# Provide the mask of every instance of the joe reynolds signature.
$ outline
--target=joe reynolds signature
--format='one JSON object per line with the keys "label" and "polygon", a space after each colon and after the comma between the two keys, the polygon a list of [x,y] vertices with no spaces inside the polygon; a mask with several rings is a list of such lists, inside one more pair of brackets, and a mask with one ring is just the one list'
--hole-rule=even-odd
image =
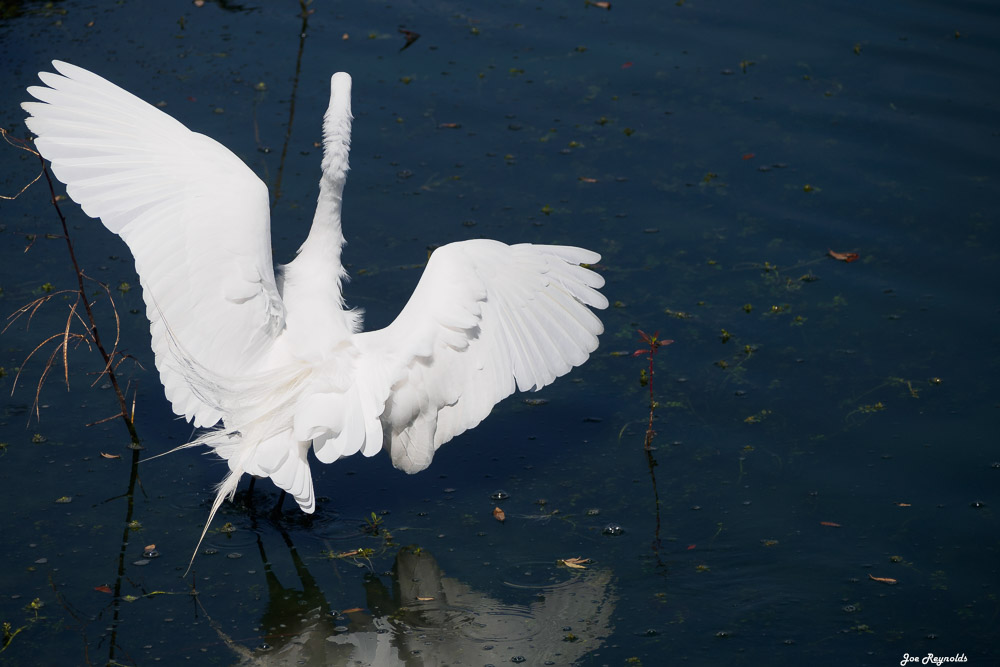
{"label": "joe reynolds signature", "polygon": [[967,658],[964,653],[951,656],[936,656],[932,653],[928,653],[927,655],[922,657],[918,656],[911,656],[907,653],[905,653],[900,663],[900,667],[905,667],[911,664],[919,663],[923,665],[928,665],[932,664],[939,667],[946,663],[963,663],[967,662]]}

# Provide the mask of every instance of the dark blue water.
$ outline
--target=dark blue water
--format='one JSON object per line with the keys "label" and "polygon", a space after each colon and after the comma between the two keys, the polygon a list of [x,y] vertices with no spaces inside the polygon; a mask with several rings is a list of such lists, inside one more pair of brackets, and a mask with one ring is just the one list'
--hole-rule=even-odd
{"label": "dark blue water", "polygon": [[[306,234],[317,192],[320,124],[334,70],[354,75],[354,139],[345,210],[350,303],[365,308],[370,328],[389,323],[413,289],[429,246],[469,238],[572,244],[599,250],[610,301],[601,347],[589,363],[536,396],[542,405],[509,398],[485,423],[442,448],[426,473],[404,476],[383,456],[314,466],[319,512],[309,521],[289,504],[277,522],[266,514],[278,495],[264,482],[254,510],[226,504],[186,580],[181,578],[225,466],[190,449],[141,464],[131,486],[127,431],[118,419],[86,427],[118,411],[97,354],[82,343],[70,349],[69,393],[59,354],[33,414],[34,389],[53,347],[38,351],[14,388],[14,376],[33,347],[64,329],[72,295],[56,295],[31,320],[14,324],[2,337],[0,620],[8,624],[3,664],[249,664],[498,665],[510,663],[604,665],[899,664],[907,656],[966,656],[970,665],[997,663],[1000,440],[996,436],[1000,251],[996,198],[1000,147],[1000,13],[991,3],[705,3],[613,2],[610,10],[581,3],[313,3],[304,21],[297,3],[165,2],[150,6],[71,2],[6,4],[0,27],[0,125],[22,138],[24,90],[53,57],[91,68],[229,147],[281,194],[273,212],[274,258],[288,262]],[[153,369],[138,283],[126,247],[68,201],[62,203],[83,271],[110,286],[121,318],[119,348],[133,357],[121,366],[146,458],[187,441],[191,428],[173,417]],[[40,296],[76,285],[59,224],[43,179],[0,207],[0,305],[5,315]],[[655,356],[653,451],[643,449],[650,404],[637,328],[676,341]],[[37,158],[4,146],[0,194],[12,196],[39,174]],[[115,322],[105,297],[96,304],[102,335],[114,341]],[[584,571],[556,564],[571,556],[593,559]],[[828,250],[858,253],[850,264],[827,256]],[[421,34],[405,51],[401,27]],[[331,558],[361,548],[371,555]]]}

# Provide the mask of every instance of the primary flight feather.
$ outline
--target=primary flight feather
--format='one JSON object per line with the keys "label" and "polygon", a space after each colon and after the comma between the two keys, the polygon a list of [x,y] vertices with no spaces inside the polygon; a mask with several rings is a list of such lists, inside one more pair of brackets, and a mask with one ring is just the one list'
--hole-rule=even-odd
{"label": "primary flight feather", "polygon": [[310,232],[291,263],[273,270],[267,186],[231,151],[92,72],[54,60],[55,73],[39,73],[44,85],[27,89],[37,101],[22,104],[37,147],[74,201],[124,240],[134,256],[150,323],[156,366],[173,410],[199,427],[212,428],[188,445],[207,445],[228,461],[230,473],[219,486],[208,523],[226,496],[231,498],[243,473],[266,477],[293,496],[304,512],[314,512],[315,500],[307,452],[326,464],[359,451],[369,457],[386,447],[395,466],[411,474],[427,467],[438,447],[483,420],[495,404],[515,391],[537,390],[587,360],[604,328],[590,308],[606,308],[602,278],[584,266],[598,262],[600,255],[581,248],[472,240],[445,245],[433,253],[412,296],[396,319],[385,329],[362,333],[359,313],[345,307],[341,284],[343,278],[341,212],[351,135],[351,76],[339,72],[332,77],[330,104],[323,121],[324,152],[318,204]]}

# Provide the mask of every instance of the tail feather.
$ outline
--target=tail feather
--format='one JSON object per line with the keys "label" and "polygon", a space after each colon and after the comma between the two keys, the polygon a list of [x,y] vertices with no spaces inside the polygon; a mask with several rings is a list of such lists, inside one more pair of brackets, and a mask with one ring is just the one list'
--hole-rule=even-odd
{"label": "tail feather", "polygon": [[186,577],[193,565],[194,560],[212,522],[223,501],[227,498],[231,500],[234,496],[243,472],[242,468],[238,467],[230,472],[217,487],[216,492],[216,496],[212,506],[208,517],[192,555],[187,568],[183,576]]}

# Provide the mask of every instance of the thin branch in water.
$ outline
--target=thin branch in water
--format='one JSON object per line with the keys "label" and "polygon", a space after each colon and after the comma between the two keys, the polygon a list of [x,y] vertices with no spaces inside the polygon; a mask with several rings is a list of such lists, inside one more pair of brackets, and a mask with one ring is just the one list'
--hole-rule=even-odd
{"label": "thin branch in water", "polygon": [[[77,278],[79,294],[84,306],[89,324],[88,334],[101,354],[107,369],[111,368],[111,357],[102,342],[90,302],[87,298],[84,281],[85,276],[77,260],[65,217],[59,207],[52,179],[44,159],[38,156],[43,166],[43,173],[49,188],[52,204],[59,216],[71,261]],[[117,376],[112,372],[108,372],[108,376],[120,405],[123,420],[129,433],[133,446],[137,447],[141,444],[133,423],[129,418],[124,395],[121,390]]]}
{"label": "thin branch in water", "polygon": [[[5,128],[0,127],[0,134],[7,143],[16,148],[20,149],[38,156],[38,152],[31,148],[27,140],[11,137]],[[14,196],[0,195],[0,199],[12,201],[16,199],[41,178],[44,172],[44,167],[29,183],[24,186]]]}
{"label": "thin branch in water", "polygon": [[649,389],[649,415],[647,429],[644,441],[644,450],[646,454],[654,495],[655,527],[652,548],[658,562],[662,565],[659,554],[661,544],[660,533],[661,528],[660,501],[655,473],[655,469],[658,464],[653,453],[654,449],[652,444],[655,433],[653,428],[654,414],[655,410],[658,406],[653,392],[654,360],[659,348],[672,344],[672,340],[659,340],[659,331],[652,335],[647,334],[641,330],[637,330],[646,347],[635,351],[632,356],[636,357],[646,355],[648,360],[648,374],[641,379]]}
{"label": "thin branch in water", "polygon": [[645,449],[650,451],[655,433],[653,429],[654,412],[658,405],[654,397],[653,387],[654,365],[654,358],[660,348],[672,344],[674,340],[659,340],[659,331],[652,335],[647,334],[641,330],[638,330],[641,340],[648,346],[633,352],[634,357],[646,355],[648,359],[648,374],[645,378],[645,383],[648,387],[649,393],[649,417],[647,430],[645,438]]}
{"label": "thin branch in water", "polygon": [[299,0],[302,21],[301,25],[295,71],[289,103],[289,116],[278,168],[274,185],[274,198],[272,202],[272,210],[276,205],[282,194],[281,186],[288,148],[293,128],[295,109],[302,62],[307,34],[308,26],[308,18],[312,10],[308,9],[308,2],[304,0]]}

